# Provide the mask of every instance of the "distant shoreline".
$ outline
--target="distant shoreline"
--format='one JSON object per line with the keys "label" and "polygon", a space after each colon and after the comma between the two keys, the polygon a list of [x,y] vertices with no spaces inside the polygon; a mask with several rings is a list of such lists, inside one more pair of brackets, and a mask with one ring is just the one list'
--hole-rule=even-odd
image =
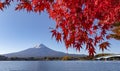
{"label": "distant shoreline", "polygon": [[66,56],[68,55],[61,57],[8,57],[0,55],[0,61],[120,61],[120,55],[110,54],[98,54],[93,57],[85,56],[81,57],[77,57],[73,56],[74,57],[70,56]]}

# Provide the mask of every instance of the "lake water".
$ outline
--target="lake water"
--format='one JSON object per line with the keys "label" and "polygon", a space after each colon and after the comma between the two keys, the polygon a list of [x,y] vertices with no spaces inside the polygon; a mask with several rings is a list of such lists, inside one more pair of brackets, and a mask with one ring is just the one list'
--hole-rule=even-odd
{"label": "lake water", "polygon": [[0,71],[120,71],[120,61],[0,61]]}

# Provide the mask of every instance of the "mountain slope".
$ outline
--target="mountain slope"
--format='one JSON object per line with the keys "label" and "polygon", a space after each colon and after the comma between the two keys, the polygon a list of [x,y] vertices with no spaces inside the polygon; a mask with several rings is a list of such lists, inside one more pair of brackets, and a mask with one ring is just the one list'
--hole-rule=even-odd
{"label": "mountain slope", "polygon": [[57,51],[51,49],[42,44],[40,44],[40,45],[33,48],[31,48],[18,52],[7,54],[3,55],[9,57],[62,57],[67,55],[70,56],[77,57],[75,56],[79,57],[77,56],[82,57],[86,55],[71,54],[69,54]]}

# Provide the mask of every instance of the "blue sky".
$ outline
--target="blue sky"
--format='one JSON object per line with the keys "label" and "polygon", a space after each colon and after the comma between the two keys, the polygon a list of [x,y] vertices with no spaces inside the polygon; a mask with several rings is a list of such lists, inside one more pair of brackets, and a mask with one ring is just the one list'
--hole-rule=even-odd
{"label": "blue sky", "polygon": [[[67,51],[63,43],[57,43],[54,38],[51,38],[51,35],[49,27],[53,27],[55,26],[55,22],[51,19],[49,17],[46,12],[39,14],[31,13],[27,13],[27,12],[23,10],[24,11],[14,11],[14,9],[11,5],[10,7],[4,10],[5,11],[0,11],[0,54],[15,52],[20,51],[25,49],[30,48],[41,43],[44,44],[50,48],[55,50],[60,51],[67,52]],[[111,44],[111,49],[110,47],[109,51],[105,51],[105,52],[114,53],[120,53],[120,41],[115,40],[111,39],[113,40],[110,40]],[[78,53],[80,52],[76,52],[76,50],[72,48],[68,50],[68,53]],[[80,53],[84,54],[83,53],[87,54],[87,51],[83,49],[82,50]],[[101,52],[97,47],[97,53]]]}

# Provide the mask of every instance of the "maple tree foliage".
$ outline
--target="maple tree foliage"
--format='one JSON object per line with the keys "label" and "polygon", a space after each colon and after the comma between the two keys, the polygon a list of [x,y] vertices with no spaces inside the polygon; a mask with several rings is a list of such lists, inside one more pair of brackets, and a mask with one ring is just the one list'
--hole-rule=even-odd
{"label": "maple tree foliage", "polygon": [[[89,55],[92,56],[95,54],[95,48],[98,44],[99,45],[101,50],[107,49],[108,44],[110,44],[106,41],[107,42],[103,42],[105,38],[110,38],[108,37],[110,36],[106,35],[108,30],[110,29],[110,25],[114,23],[116,21],[120,22],[120,0],[16,0],[17,1],[18,5],[17,3],[15,10],[20,10],[24,9],[28,11],[29,12],[34,12],[39,13],[45,10],[48,12],[50,18],[52,18],[56,23],[56,27],[50,32],[52,32],[52,36],[55,37],[58,42],[61,41],[65,42],[66,48],[73,47],[79,50],[81,49],[83,45],[86,45],[86,50],[88,50]],[[2,11],[4,7],[10,4],[15,1],[15,0],[3,0],[5,1],[0,1],[0,8]],[[93,22],[96,20],[98,20],[97,24]]]}
{"label": "maple tree foliage", "polygon": [[116,39],[116,40],[120,40],[120,22],[116,22],[116,23],[111,26],[113,26],[112,31],[114,33],[110,34],[110,37]]}

